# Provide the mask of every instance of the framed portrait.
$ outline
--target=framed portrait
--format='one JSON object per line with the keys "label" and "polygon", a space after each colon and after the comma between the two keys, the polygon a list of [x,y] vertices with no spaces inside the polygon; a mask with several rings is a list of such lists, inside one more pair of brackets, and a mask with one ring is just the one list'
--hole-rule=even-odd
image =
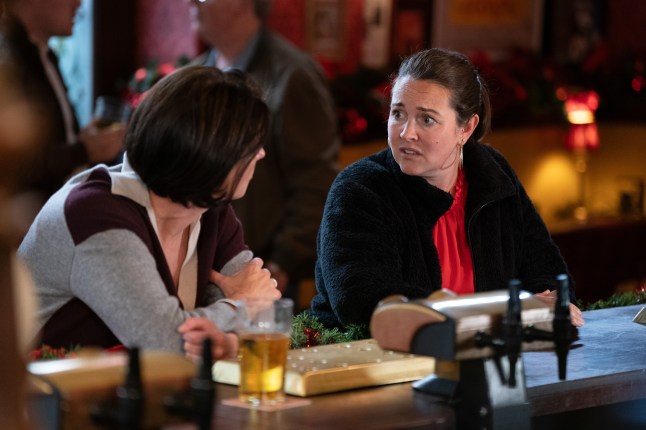
{"label": "framed portrait", "polygon": [[392,22],[392,36],[391,55],[395,64],[398,64],[400,59],[422,49],[430,47],[431,37],[430,28],[433,9],[432,3],[425,0],[399,0],[394,3],[394,8]]}
{"label": "framed portrait", "polygon": [[484,51],[494,56],[503,55],[511,49],[519,47],[539,53],[541,48],[544,4],[542,0],[435,0],[432,39],[434,46],[442,47],[464,51]]}
{"label": "framed portrait", "polygon": [[308,0],[306,3],[306,46],[309,52],[315,55],[319,55],[333,61],[338,61],[344,58],[345,50],[345,0]]}
{"label": "framed portrait", "polygon": [[546,9],[547,19],[552,22],[551,29],[544,38],[545,42],[544,52],[554,57],[560,64],[581,64],[600,44],[605,37],[604,32],[605,28],[604,13],[606,6],[606,0],[559,0]]}
{"label": "framed portrait", "polygon": [[377,69],[388,67],[390,58],[390,36],[391,26],[392,4],[391,0],[364,0],[363,9],[363,19],[364,31],[362,47],[362,64],[367,67]]}

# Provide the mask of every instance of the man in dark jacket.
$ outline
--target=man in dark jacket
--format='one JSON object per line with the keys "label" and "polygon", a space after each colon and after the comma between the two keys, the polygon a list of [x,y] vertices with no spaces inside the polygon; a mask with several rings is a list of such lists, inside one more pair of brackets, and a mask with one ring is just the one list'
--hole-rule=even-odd
{"label": "man in dark jacket", "polygon": [[322,71],[312,58],[278,35],[269,30],[264,24],[270,5],[269,0],[240,0],[235,2],[219,1],[193,2],[198,33],[212,48],[199,57],[194,63],[222,68],[234,67],[250,73],[265,91],[267,102],[273,115],[273,131],[265,146],[266,158],[258,166],[246,196],[236,204],[235,209],[243,225],[247,242],[252,250],[265,260],[274,277],[278,280],[278,288],[289,296],[295,297],[294,287],[301,278],[312,278],[315,258],[315,240],[327,192],[337,172],[336,161],[340,143],[334,104]]}
{"label": "man in dark jacket", "polygon": [[100,130],[93,126],[80,130],[73,107],[68,100],[66,87],[59,70],[56,56],[47,44],[52,36],[71,36],[76,11],[80,5],[80,0],[14,0],[5,3],[2,19],[2,32],[0,36],[0,67],[7,67],[15,71],[15,81],[19,90],[36,113],[42,143],[36,157],[23,168],[21,181],[29,191],[37,191],[39,199],[44,200],[59,188],[70,175],[86,165],[114,160],[122,149],[123,129],[118,127]]}

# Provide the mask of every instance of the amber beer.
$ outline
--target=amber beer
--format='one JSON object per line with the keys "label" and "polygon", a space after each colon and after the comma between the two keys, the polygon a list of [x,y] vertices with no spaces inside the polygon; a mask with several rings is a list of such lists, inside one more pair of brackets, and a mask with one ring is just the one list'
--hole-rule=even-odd
{"label": "amber beer", "polygon": [[240,354],[240,374],[239,397],[242,402],[256,404],[273,404],[284,400],[284,377],[289,341],[289,335],[279,333],[242,333],[239,338]]}

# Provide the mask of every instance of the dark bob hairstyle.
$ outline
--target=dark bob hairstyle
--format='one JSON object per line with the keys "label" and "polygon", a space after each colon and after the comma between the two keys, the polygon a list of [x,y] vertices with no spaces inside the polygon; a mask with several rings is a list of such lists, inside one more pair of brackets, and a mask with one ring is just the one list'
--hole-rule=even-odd
{"label": "dark bob hairstyle", "polygon": [[[125,139],[126,155],[129,163],[148,188],[156,194],[187,206],[212,207],[218,203],[229,201],[244,170],[261,148],[268,132],[270,117],[269,111],[258,88],[245,73],[237,70],[223,72],[213,67],[187,66],[172,73],[156,83],[135,110],[127,129]],[[224,189],[226,177],[236,167],[234,182]]]}

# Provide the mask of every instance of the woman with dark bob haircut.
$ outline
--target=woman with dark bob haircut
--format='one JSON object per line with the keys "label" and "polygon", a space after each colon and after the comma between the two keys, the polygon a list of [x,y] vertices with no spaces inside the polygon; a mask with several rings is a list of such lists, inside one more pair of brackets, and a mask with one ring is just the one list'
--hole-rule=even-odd
{"label": "woman with dark bob haircut", "polygon": [[[425,298],[440,290],[461,294],[506,289],[511,279],[520,279],[524,288],[548,302],[554,300],[557,275],[568,273],[566,263],[512,168],[500,153],[482,142],[490,127],[490,107],[487,86],[478,71],[465,55],[455,51],[434,48],[418,52],[405,59],[393,81],[388,126],[388,148],[352,164],[338,175],[328,195],[317,242],[316,285],[318,294],[313,298],[311,314],[330,327],[369,323],[378,302],[390,295],[402,295],[411,299]],[[581,326],[584,322],[580,311],[573,303],[570,308],[573,325]],[[575,300],[572,281],[570,297]]]}
{"label": "woman with dark bob haircut", "polygon": [[244,243],[243,230],[229,202],[244,195],[257,163],[265,154],[262,145],[268,129],[269,111],[256,88],[241,71],[222,72],[212,67],[184,67],[169,75],[155,85],[135,110],[126,132],[126,151],[123,164],[114,167],[98,166],[76,175],[50,199],[39,213],[19,249],[19,253],[32,271],[39,298],[40,341],[53,347],[86,346],[91,345],[107,348],[119,345],[181,352],[194,356],[198,349],[198,340],[208,333],[214,337],[216,358],[235,353],[235,336],[228,333],[235,325],[235,300],[253,296],[280,298],[275,281]]}

